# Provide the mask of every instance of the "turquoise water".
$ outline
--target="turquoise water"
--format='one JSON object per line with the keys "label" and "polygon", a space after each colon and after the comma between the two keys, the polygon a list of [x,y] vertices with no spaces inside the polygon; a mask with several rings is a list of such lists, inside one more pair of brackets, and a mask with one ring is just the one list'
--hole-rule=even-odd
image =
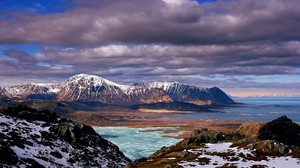
{"label": "turquoise water", "polygon": [[270,121],[280,116],[285,115],[290,118],[295,122],[300,122],[300,98],[235,98],[234,100],[240,103],[244,103],[243,105],[239,105],[234,107],[227,107],[219,109],[215,109],[224,113],[194,113],[183,115],[178,119],[183,120],[237,120],[260,121]]}
{"label": "turquoise water", "polygon": [[[261,121],[270,121],[274,119],[283,115],[286,115],[290,118],[295,122],[300,122],[300,98],[241,98],[239,99],[233,99],[237,102],[245,104],[234,107],[229,107],[218,109],[217,110],[224,113],[209,113],[197,112],[184,114],[175,119],[182,120],[238,120]],[[155,129],[160,129],[162,128],[139,128],[117,127],[98,127],[94,129],[101,135],[108,140],[119,146],[120,150],[128,157],[133,160],[140,158],[149,156],[164,146],[170,146],[176,144],[179,140],[172,138],[166,138],[162,132],[140,132],[144,130]],[[175,127],[166,127],[162,129],[176,129]],[[167,134],[170,135],[176,135],[174,134]],[[181,135],[181,132],[177,133]]]}
{"label": "turquoise water", "polygon": [[165,135],[175,136],[183,132],[168,134],[164,134],[160,131],[150,132],[139,132],[145,130],[164,129],[169,130],[176,129],[176,127],[167,127],[161,128],[163,127],[147,128],[139,128],[117,127],[95,127],[95,131],[101,135],[101,136],[117,145],[124,154],[132,160],[138,159],[143,157],[147,157],[164,146],[170,146],[175,144],[180,141],[178,139],[163,137]]}

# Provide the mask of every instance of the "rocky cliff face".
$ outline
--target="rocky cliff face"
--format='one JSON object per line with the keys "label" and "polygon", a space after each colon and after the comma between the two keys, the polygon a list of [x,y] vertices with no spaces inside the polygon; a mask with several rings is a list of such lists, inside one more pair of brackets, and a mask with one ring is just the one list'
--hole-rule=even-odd
{"label": "rocky cliff face", "polygon": [[190,103],[198,105],[223,105],[234,104],[235,102],[226,95],[223,91],[218,88],[204,88],[177,83],[163,82],[145,83],[135,84],[131,86],[118,84],[97,76],[93,75],[80,74],[70,77],[65,83],[57,84],[30,84],[10,87],[2,88],[0,91],[0,95],[5,95],[11,98],[28,99],[49,100],[72,101],[94,101],[108,104],[123,105],[127,105],[169,102],[177,101]]}
{"label": "rocky cliff face", "polygon": [[141,86],[151,88],[159,88],[163,90],[173,99],[177,101],[187,102],[192,103],[198,105],[208,105],[214,104],[223,105],[228,104],[232,104],[236,103],[223,92],[223,91],[216,87],[210,88],[203,88],[195,86],[192,86],[175,82],[153,82],[151,83],[138,83],[133,85],[137,86]]}
{"label": "rocky cliff face", "polygon": [[103,103],[109,104],[126,105],[162,102],[169,102],[173,100],[162,90],[146,88],[134,87],[124,85],[120,85],[99,77],[98,76],[86,75],[80,74],[82,75],[77,75],[72,77],[67,81],[63,87],[57,94],[57,99],[67,101],[78,101],[82,100],[97,101]]}
{"label": "rocky cliff face", "polygon": [[119,151],[118,147],[103,138],[99,135],[89,126],[77,123],[57,117],[56,114],[45,111],[39,111],[23,106],[19,106],[6,110],[2,110],[0,114],[0,167],[122,167],[130,161],[123,153]]}

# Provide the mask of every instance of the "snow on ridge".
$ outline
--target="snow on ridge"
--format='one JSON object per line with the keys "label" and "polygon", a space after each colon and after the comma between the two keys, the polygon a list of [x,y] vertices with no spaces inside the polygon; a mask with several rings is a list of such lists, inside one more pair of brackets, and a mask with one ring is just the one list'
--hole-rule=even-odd
{"label": "snow on ridge", "polygon": [[78,74],[69,78],[68,82],[67,83],[71,81],[74,82],[79,82],[80,80],[84,80],[88,83],[86,84],[91,84],[95,86],[100,86],[104,84],[117,87],[121,89],[122,91],[127,92],[128,89],[132,87],[128,85],[122,85],[111,81],[103,78],[99,76],[94,75],[82,74]]}
{"label": "snow on ridge", "polygon": [[160,82],[155,82],[143,83],[141,84],[151,88],[159,88],[165,90],[165,91],[172,87],[174,87],[178,89],[178,88],[183,87],[189,87],[199,89],[203,91],[208,92],[208,91],[210,88],[203,87],[194,85],[190,85],[174,81],[164,81]]}

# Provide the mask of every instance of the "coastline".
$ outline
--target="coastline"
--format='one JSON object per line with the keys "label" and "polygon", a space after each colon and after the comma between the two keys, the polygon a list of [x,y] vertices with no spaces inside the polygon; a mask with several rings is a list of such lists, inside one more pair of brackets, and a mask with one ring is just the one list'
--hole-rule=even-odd
{"label": "coastline", "polygon": [[[245,120],[192,120],[184,121],[178,119],[179,115],[184,115],[186,114],[170,113],[171,112],[165,113],[137,112],[127,111],[119,112],[87,111],[77,111],[67,115],[66,117],[75,121],[90,125],[93,127],[123,127],[140,128],[163,127],[178,127],[174,130],[160,130],[164,133],[168,133],[171,131],[175,133],[183,131],[184,133],[172,138],[180,139],[185,138],[190,136],[193,131],[205,128],[216,131],[221,132],[230,132],[235,130],[239,128],[242,124],[250,122]],[[158,131],[156,128],[153,132],[154,131]]]}

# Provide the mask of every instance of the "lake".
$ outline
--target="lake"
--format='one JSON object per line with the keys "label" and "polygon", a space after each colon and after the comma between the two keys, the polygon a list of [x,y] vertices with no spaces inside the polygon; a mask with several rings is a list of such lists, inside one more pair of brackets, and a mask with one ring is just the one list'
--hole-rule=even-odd
{"label": "lake", "polygon": [[[182,120],[237,120],[260,121],[270,121],[285,114],[295,122],[300,122],[300,98],[235,98],[234,101],[245,104],[234,107],[228,107],[219,109],[217,110],[224,113],[207,113],[197,112],[185,114],[175,119]],[[158,129],[156,130],[165,129],[176,129],[176,127],[152,128],[139,128],[117,127],[96,127],[94,130],[108,140],[119,146],[120,150],[128,157],[133,160],[138,158],[147,157],[164,146],[170,146],[176,144],[179,140],[172,138],[163,137],[165,134],[160,131],[150,132],[142,132],[150,129]],[[174,134],[167,134],[170,135],[176,135]],[[180,132],[176,134],[182,134]]]}
{"label": "lake", "polygon": [[[158,130],[164,129],[169,130],[175,129],[178,127],[161,127],[139,128],[117,127],[94,127],[95,131],[101,135],[104,138],[112,142],[117,145],[124,154],[132,160],[150,156],[152,154],[164,146],[170,146],[175,144],[181,140],[176,139],[164,137],[164,135],[175,136],[181,134],[182,132],[175,133],[165,134]],[[150,132],[143,132],[148,130],[153,130]],[[152,131],[156,129],[158,131]]]}

